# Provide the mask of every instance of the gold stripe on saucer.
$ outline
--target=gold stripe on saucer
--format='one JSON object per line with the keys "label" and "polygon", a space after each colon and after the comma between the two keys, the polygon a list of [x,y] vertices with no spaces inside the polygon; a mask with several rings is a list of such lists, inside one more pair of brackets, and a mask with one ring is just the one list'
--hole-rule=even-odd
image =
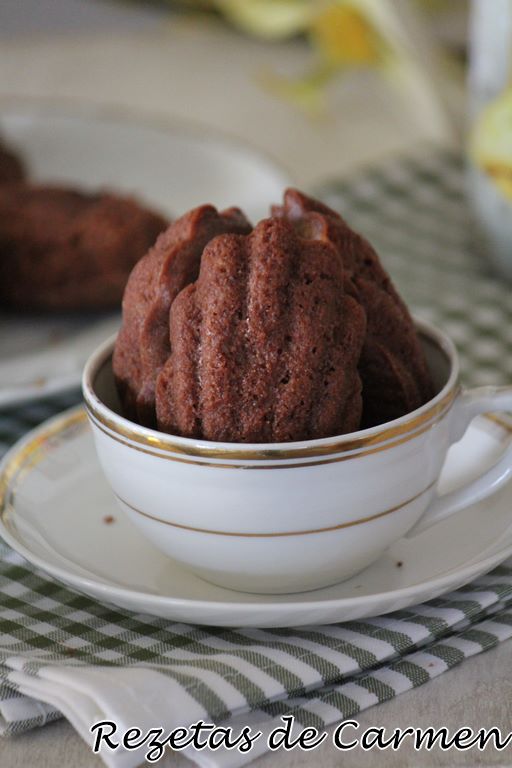
{"label": "gold stripe on saucer", "polygon": [[[234,444],[233,448],[216,448],[214,442],[210,448],[204,440],[201,445],[194,444],[192,440],[188,439],[190,445],[174,442],[171,435],[165,435],[161,433],[145,434],[141,432],[141,427],[135,424],[131,427],[125,418],[122,423],[103,415],[89,396],[85,395],[86,406],[97,422],[107,429],[131,441],[165,453],[180,454],[215,459],[237,460],[241,459],[256,460],[285,460],[295,458],[325,456],[386,443],[394,438],[407,434],[443,415],[461,390],[456,383],[452,388],[437,402],[425,411],[394,426],[382,429],[370,435],[341,440],[328,444],[308,445],[298,448],[281,449],[260,447],[252,449],[240,447],[243,444]],[[307,444],[314,441],[303,441]]]}
{"label": "gold stripe on saucer", "polygon": [[[0,515],[4,512],[8,504],[12,502],[17,485],[26,474],[43,460],[47,454],[52,440],[61,439],[64,433],[79,425],[83,428],[87,425],[87,415],[85,410],[82,406],[53,419],[51,424],[42,429],[39,434],[34,437],[16,452],[5,467],[0,477]],[[12,482],[16,477],[16,484],[12,487]]]}
{"label": "gold stripe on saucer", "polygon": [[512,415],[510,415],[508,419],[504,416],[499,415],[496,413],[488,413],[484,414],[484,418],[501,428],[503,430],[505,430],[505,438],[512,433]]}
{"label": "gold stripe on saucer", "polygon": [[253,532],[228,532],[189,526],[165,520],[149,514],[137,508],[130,504],[117,494],[115,494],[117,499],[124,505],[136,513],[142,516],[171,527],[193,532],[213,535],[233,537],[252,538],[273,538],[278,537],[301,536],[328,532],[356,526],[381,518],[401,509],[411,503],[415,501],[436,485],[437,479],[416,495],[398,505],[381,512],[355,520],[328,527],[287,532],[271,532],[267,533]]}

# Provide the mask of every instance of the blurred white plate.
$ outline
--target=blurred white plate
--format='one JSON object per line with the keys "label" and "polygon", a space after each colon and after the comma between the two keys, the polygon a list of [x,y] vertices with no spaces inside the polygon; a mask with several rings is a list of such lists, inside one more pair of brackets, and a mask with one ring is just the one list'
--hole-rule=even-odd
{"label": "blurred white plate", "polygon": [[[24,558],[57,580],[82,593],[124,609],[151,614],[170,620],[220,626],[249,626],[272,627],[324,624],[378,615],[406,608],[457,588],[488,571],[512,555],[512,482],[492,496],[410,539],[402,539],[392,545],[376,563],[345,582],[311,592],[283,595],[246,594],[211,585],[166,556],[143,538],[118,505],[98,463],[93,440],[84,410],[79,407],[53,418],[26,436],[7,454],[0,467],[4,482],[0,504],[0,536]],[[512,439],[512,424],[479,416],[470,427],[463,439],[450,449],[440,482],[440,492],[450,492],[497,462]]]}
{"label": "blurred white plate", "polygon": [[[291,178],[273,160],[239,141],[187,122],[145,118],[121,110],[113,111],[35,101],[9,101],[0,102],[0,135],[23,155],[33,180],[69,184],[91,189],[106,187],[135,195],[154,208],[174,217],[197,205],[208,202],[220,208],[238,204],[253,221],[267,214],[270,203],[279,201]],[[115,331],[119,324],[119,315],[57,317],[0,315],[0,407],[59,391],[79,383],[82,366],[90,353],[97,344]]]}

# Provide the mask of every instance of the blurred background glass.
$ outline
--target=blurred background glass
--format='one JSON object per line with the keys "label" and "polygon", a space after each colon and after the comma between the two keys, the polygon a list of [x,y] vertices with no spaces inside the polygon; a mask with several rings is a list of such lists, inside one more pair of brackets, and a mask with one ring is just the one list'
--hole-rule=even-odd
{"label": "blurred background glass", "polygon": [[512,280],[512,0],[473,0],[471,31],[470,101],[469,172],[469,190],[475,214],[487,238],[489,256],[499,272]]}

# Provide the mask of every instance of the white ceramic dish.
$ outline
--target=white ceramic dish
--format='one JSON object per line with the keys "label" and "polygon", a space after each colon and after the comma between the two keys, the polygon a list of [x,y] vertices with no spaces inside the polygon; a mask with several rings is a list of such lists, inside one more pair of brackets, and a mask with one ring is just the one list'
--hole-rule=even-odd
{"label": "white ceramic dish", "polygon": [[[77,106],[12,100],[0,102],[0,134],[25,158],[32,178],[39,181],[65,183],[93,189],[107,187],[136,195],[162,212],[176,216],[201,203],[210,202],[220,207],[238,204],[254,220],[266,214],[269,201],[278,201],[290,180],[287,174],[272,160],[241,142],[185,122],[146,118],[123,111],[113,112]],[[53,393],[79,384],[83,365],[94,348],[119,326],[119,316],[111,315],[67,317],[30,317],[0,316],[0,407]]]}
{"label": "white ceramic dish", "polygon": [[404,535],[412,535],[496,491],[512,474],[512,445],[494,468],[452,494],[438,495],[436,487],[449,446],[459,440],[476,414],[512,410],[512,387],[460,388],[457,351],[449,339],[433,326],[417,320],[417,328],[438,394],[419,408],[393,420],[365,430],[319,439],[280,443],[224,443],[169,435],[139,425],[123,417],[112,372],[112,339],[99,346],[85,366],[82,386],[100,463],[122,509],[145,537],[167,554],[203,578],[219,586],[256,593],[289,593],[326,587],[353,576],[378,559],[386,549]]}
{"label": "white ceramic dish", "polygon": [[[412,539],[400,539],[377,562],[347,582],[312,592],[278,596],[248,595],[216,587],[191,574],[146,542],[119,508],[99,466],[84,410],[77,408],[51,420],[25,437],[4,459],[0,533],[11,546],[33,564],[61,582],[92,597],[132,611],[149,613],[171,620],[222,626],[293,626],[336,622],[382,614],[433,598],[458,587],[490,569],[512,555],[512,484],[507,484],[492,497],[461,512]],[[512,439],[512,422],[479,417],[471,426],[462,441],[451,448],[440,482],[440,491],[447,492],[467,482],[500,459]]]}

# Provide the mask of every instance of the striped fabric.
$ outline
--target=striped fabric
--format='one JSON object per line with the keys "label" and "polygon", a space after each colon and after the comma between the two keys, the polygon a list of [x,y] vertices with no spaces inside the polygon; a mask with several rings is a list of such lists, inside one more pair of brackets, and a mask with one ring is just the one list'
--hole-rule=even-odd
{"label": "striped fabric", "polygon": [[461,360],[461,368],[465,381],[473,385],[506,384],[512,382],[512,306],[510,285],[493,274],[485,257],[485,247],[476,229],[465,199],[465,176],[461,157],[453,152],[425,149],[423,154],[397,162],[395,158],[350,180],[335,180],[324,185],[317,191],[329,205],[342,213],[353,228],[363,233],[376,248],[404,298],[416,314],[446,331],[457,345]]}
{"label": "striped fabric", "polygon": [[[35,571],[4,545],[0,545],[0,733],[11,736],[60,717],[58,709],[19,692],[20,680],[39,679],[52,668],[144,669],[162,674],[180,695],[181,717],[243,726],[250,714],[251,727],[268,731],[285,714],[294,714],[298,725],[323,727],[423,684],[471,656],[490,648],[512,636],[512,561],[455,592],[416,607],[373,619],[320,627],[236,630],[190,626],[112,609],[66,589]],[[454,337],[460,349],[465,377],[469,383],[504,382],[512,380],[512,307],[509,288],[491,276],[480,256],[461,193],[463,182],[461,162],[452,155],[436,151],[413,161],[395,162],[349,182],[334,182],[323,187],[323,197],[375,242],[404,295],[419,314],[443,326]],[[78,401],[77,391],[64,396],[0,412],[0,452],[42,420]],[[179,724],[166,722],[168,729]]]}
{"label": "striped fabric", "polygon": [[[19,670],[33,677],[49,665],[80,666],[145,666],[173,679],[185,707],[189,703],[192,718],[218,723],[242,724],[244,713],[253,712],[251,720],[265,724],[285,714],[293,714],[298,724],[321,728],[422,684],[473,655],[483,651],[512,636],[512,563],[505,564],[461,589],[427,603],[382,617],[330,626],[282,629],[232,629],[195,627],[113,609],[65,589],[22,563],[20,558],[2,544],[0,567],[0,731],[8,736],[58,718],[60,712],[33,699],[20,696],[15,680]],[[167,723],[169,729],[182,723]]]}

